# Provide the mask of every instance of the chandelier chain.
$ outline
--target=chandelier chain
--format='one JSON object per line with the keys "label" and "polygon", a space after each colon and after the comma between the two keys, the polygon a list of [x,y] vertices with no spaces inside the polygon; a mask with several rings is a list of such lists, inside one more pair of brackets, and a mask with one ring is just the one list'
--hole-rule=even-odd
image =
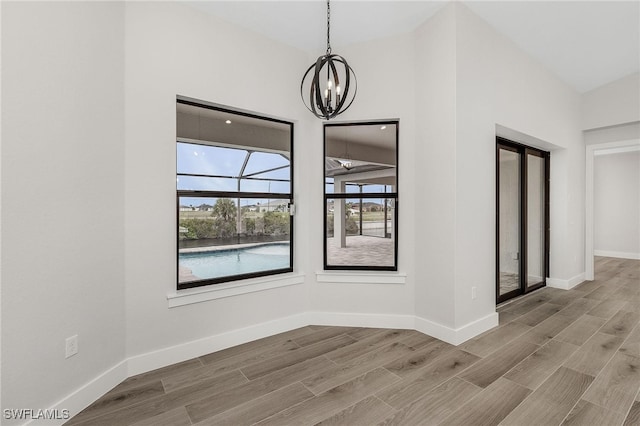
{"label": "chandelier chain", "polygon": [[348,109],[355,99],[357,91],[357,80],[353,70],[344,57],[332,53],[330,38],[330,19],[331,15],[330,0],[326,0],[327,8],[327,49],[325,54],[319,57],[307,68],[300,85],[300,91],[303,102],[307,109],[320,119],[330,120]]}
{"label": "chandelier chain", "polygon": [[330,35],[330,0],[327,0],[327,50],[326,54],[331,54]]}

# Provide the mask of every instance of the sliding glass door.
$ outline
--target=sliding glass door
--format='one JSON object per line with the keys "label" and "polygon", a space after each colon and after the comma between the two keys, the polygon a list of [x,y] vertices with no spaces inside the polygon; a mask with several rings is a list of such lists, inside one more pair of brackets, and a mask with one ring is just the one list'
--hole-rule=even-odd
{"label": "sliding glass door", "polygon": [[549,153],[521,145],[498,137],[496,157],[497,170],[496,175],[496,219],[497,223],[496,248],[496,298],[499,303],[545,285],[548,272],[548,187]]}
{"label": "sliding glass door", "polygon": [[547,221],[546,214],[546,186],[547,182],[546,175],[546,163],[544,155],[536,151],[526,150],[526,157],[527,165],[526,169],[527,175],[526,224],[527,259],[526,266],[527,277],[526,284],[528,290],[538,286],[544,285],[546,274],[547,254],[546,245],[546,225]]}
{"label": "sliding glass door", "polygon": [[521,237],[520,233],[521,223],[521,185],[520,176],[521,154],[516,150],[506,146],[498,148],[498,195],[499,199],[498,208],[498,256],[499,270],[497,294],[499,300],[508,298],[520,294],[520,273],[521,269],[520,258]]}

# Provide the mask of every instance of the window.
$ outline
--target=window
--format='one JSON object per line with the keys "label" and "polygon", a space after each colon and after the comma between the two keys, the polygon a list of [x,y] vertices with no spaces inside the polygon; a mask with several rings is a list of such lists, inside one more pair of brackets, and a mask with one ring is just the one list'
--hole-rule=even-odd
{"label": "window", "polygon": [[181,289],[293,271],[293,221],[290,212],[293,191],[292,168],[293,123],[215,106],[201,101],[178,97],[177,104],[177,261],[178,265],[177,288]]}
{"label": "window", "polygon": [[324,129],[324,186],[325,214],[324,263],[325,269],[358,270],[397,270],[397,208],[398,204],[397,181],[397,157],[398,121],[385,121],[381,122],[325,124]]}

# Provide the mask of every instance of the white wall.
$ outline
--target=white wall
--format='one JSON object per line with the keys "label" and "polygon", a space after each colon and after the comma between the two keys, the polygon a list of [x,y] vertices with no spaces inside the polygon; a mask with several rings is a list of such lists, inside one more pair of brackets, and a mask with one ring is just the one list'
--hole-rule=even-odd
{"label": "white wall", "polygon": [[587,279],[594,279],[594,262],[593,257],[595,250],[594,232],[595,228],[594,213],[597,208],[602,208],[594,198],[594,187],[601,184],[594,175],[594,154],[601,151],[605,148],[636,145],[640,142],[640,74],[636,73],[583,94],[582,99],[582,121],[584,142],[586,146],[586,198],[585,251],[586,275]]}
{"label": "white wall", "polygon": [[[158,2],[148,3],[126,3],[125,102],[126,106],[125,149],[126,196],[124,201],[125,213],[126,304],[127,320],[127,356],[136,356],[304,312],[308,309],[306,285],[297,285],[168,309],[167,294],[175,291],[176,270],[175,195],[175,138],[176,94],[299,121],[295,124],[295,178],[304,176],[306,164],[312,164],[309,147],[321,145],[317,140],[309,140],[303,128],[307,117],[296,86],[307,63],[306,54],[265,39],[184,5]],[[309,226],[305,182],[304,178],[295,182],[295,194],[302,207],[296,217],[296,270],[307,271],[304,241],[315,227]]]}
{"label": "white wall", "polygon": [[[364,285],[345,280],[341,282],[318,282],[313,274],[307,277],[311,287],[312,310],[326,312],[338,316],[344,313],[354,316],[366,316],[372,314],[395,315],[413,315],[414,276],[413,272],[414,258],[413,248],[416,241],[414,221],[415,186],[414,163],[416,155],[414,140],[414,66],[412,36],[407,34],[380,40],[347,46],[333,45],[332,50],[348,59],[357,76],[358,90],[357,97],[351,108],[333,121],[351,121],[389,119],[399,119],[398,206],[398,228],[399,234],[398,271],[407,275],[405,284],[372,283]],[[312,194],[310,220],[319,225],[324,221],[323,192],[322,130],[318,128],[318,140],[311,143],[312,149],[311,161],[305,164],[306,171],[311,172],[312,181],[306,189]],[[309,263],[313,266],[307,272],[323,271],[322,254],[323,243],[322,226],[308,235],[311,247]],[[307,57],[308,65],[316,61],[317,57]],[[384,52],[384,61],[380,57],[380,52]],[[382,272],[382,276],[395,274]]]}
{"label": "white wall", "polygon": [[640,73],[635,73],[605,85],[583,94],[582,99],[582,128],[586,130],[640,121]]}
{"label": "white wall", "polygon": [[619,257],[640,259],[640,151],[597,155],[594,159],[594,250],[597,255],[605,255]]}
{"label": "white wall", "polygon": [[[454,3],[425,24],[423,31],[434,31],[430,36],[434,43],[442,43],[455,52],[455,59],[448,58],[444,52],[438,57],[425,50],[418,57],[432,65],[433,71],[425,67],[423,80],[417,78],[417,85],[428,84],[450,87],[451,79],[442,79],[442,67],[449,63],[448,73],[455,72],[455,87],[446,93],[455,93],[455,117],[438,126],[447,137],[435,137],[427,122],[418,121],[418,136],[432,134],[432,141],[448,154],[434,157],[441,162],[436,170],[442,172],[437,183],[445,183],[439,194],[438,207],[443,208],[449,219],[434,223],[433,227],[442,226],[449,237],[435,238],[435,242],[447,251],[453,238],[454,255],[436,271],[447,271],[453,259],[454,276],[444,276],[446,283],[432,284],[441,287],[437,294],[445,294],[454,291],[455,306],[440,306],[441,299],[416,297],[417,311],[430,315],[448,308],[450,317],[441,316],[449,327],[459,328],[489,316],[495,310],[495,146],[496,124],[532,136],[531,140],[544,141],[543,149],[557,149],[552,154],[552,207],[551,276],[557,279],[569,280],[585,271],[582,257],[584,217],[583,196],[584,153],[582,147],[580,128],[580,96],[462,5]],[[417,105],[438,103],[441,92],[437,90],[417,94]],[[445,114],[452,107],[450,100],[442,104]],[[477,299],[471,299],[472,287],[477,287]],[[443,64],[439,67],[430,57],[439,58]],[[443,191],[452,184],[456,190]],[[429,46],[429,38],[419,41]],[[429,278],[431,269],[423,271]],[[423,158],[427,158],[431,152],[427,150]],[[429,99],[435,93],[436,101]],[[447,25],[440,24],[447,18]]]}
{"label": "white wall", "polygon": [[[1,298],[2,288],[2,275],[1,271],[2,267],[2,244],[0,243],[0,407],[2,407],[2,330],[2,302]],[[2,49],[2,45],[0,42],[0,100],[2,99]],[[0,240],[1,242],[3,233],[2,232],[2,191],[0,190]],[[2,14],[3,8],[0,2],[0,36],[2,33]],[[0,159],[0,188],[2,188],[2,162]],[[2,102],[0,101],[0,123],[2,120],[3,115],[2,112]],[[2,153],[2,133],[0,130],[0,153]]]}
{"label": "white wall", "polygon": [[[123,88],[124,66],[124,6],[118,3],[2,3],[2,259],[2,408],[46,408],[120,362],[125,356],[124,289],[124,99]],[[79,335],[79,354],[65,360],[65,337]]]}
{"label": "white wall", "polygon": [[607,143],[631,140],[640,139],[640,121],[619,125],[609,126],[602,128],[595,129],[584,132],[584,139],[585,145],[607,144]]}
{"label": "white wall", "polygon": [[456,96],[455,16],[453,7],[446,7],[415,31],[416,79],[415,83],[416,145],[416,156],[413,164],[416,170],[415,191],[417,217],[415,232],[416,275],[415,308],[417,316],[447,327],[454,326],[455,302],[454,290],[455,248],[455,225],[456,203],[455,160],[456,127],[455,122]]}

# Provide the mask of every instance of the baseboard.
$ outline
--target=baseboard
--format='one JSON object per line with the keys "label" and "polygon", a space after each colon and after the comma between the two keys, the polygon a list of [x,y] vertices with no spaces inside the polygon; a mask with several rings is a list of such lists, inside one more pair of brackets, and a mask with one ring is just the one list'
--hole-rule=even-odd
{"label": "baseboard", "polygon": [[348,313],[330,312],[309,312],[308,315],[309,324],[319,325],[340,326],[361,327],[384,328],[411,329],[415,329],[415,317],[411,315],[381,314]]}
{"label": "baseboard", "polygon": [[[127,358],[52,406],[51,410],[68,410],[72,416],[80,412],[124,380],[129,377],[251,341],[309,325],[323,325],[386,328],[413,329],[452,344],[457,345],[477,335],[498,325],[498,313],[493,313],[457,329],[453,329],[426,319],[410,315],[325,312],[306,312],[196,340]],[[58,423],[46,423],[54,425],[62,424],[65,420]]]}
{"label": "baseboard", "polygon": [[[66,409],[71,417],[77,414],[127,378],[127,360],[123,360],[114,366],[98,376],[50,407],[49,412],[63,413]],[[41,420],[35,420],[25,423],[25,425],[40,425],[44,424],[51,425],[61,425],[69,419],[64,419],[56,420],[52,419],[45,422]]]}
{"label": "baseboard", "polygon": [[453,345],[458,345],[498,325],[499,315],[495,312],[461,327],[454,329],[432,321],[419,317],[415,317],[415,330],[419,331],[430,336],[437,338]]}
{"label": "baseboard", "polygon": [[567,280],[563,279],[548,277],[545,284],[549,287],[562,289],[569,290],[581,283],[585,280],[585,272],[577,275]]}
{"label": "baseboard", "polygon": [[619,252],[615,251],[598,250],[594,250],[594,255],[597,256],[609,257],[625,259],[640,260],[640,253]]}
{"label": "baseboard", "polygon": [[176,345],[151,352],[130,357],[127,361],[128,367],[128,375],[132,376],[214,352],[262,338],[309,325],[307,312],[251,326],[222,333],[205,338]]}

